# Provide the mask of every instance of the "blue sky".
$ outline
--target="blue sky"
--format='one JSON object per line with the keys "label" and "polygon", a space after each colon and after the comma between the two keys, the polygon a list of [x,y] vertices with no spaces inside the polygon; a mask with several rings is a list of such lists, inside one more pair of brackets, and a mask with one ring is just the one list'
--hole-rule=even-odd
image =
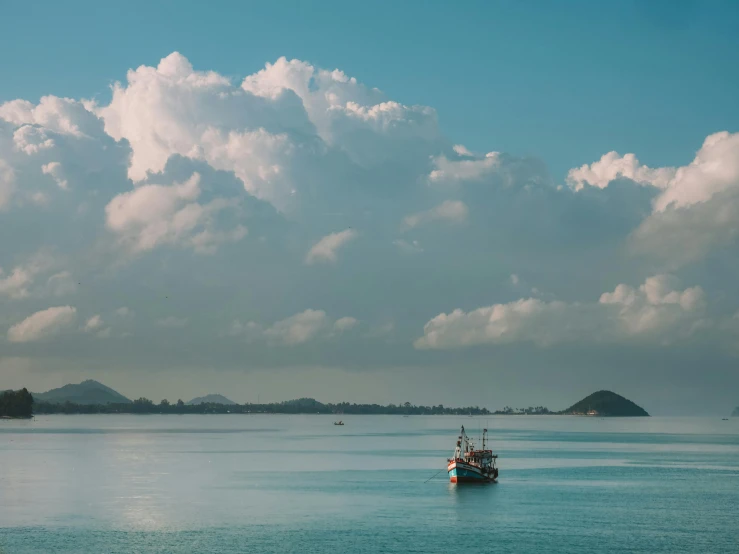
{"label": "blue sky", "polygon": [[[0,376],[10,385],[40,390],[93,377],[129,395],[190,397],[225,390],[238,401],[312,396],[327,400],[564,407],[594,390],[610,387],[657,413],[725,413],[736,404],[739,325],[739,256],[739,75],[737,71],[739,9],[734,2],[323,2],[2,3],[0,14]],[[473,390],[447,379],[452,369],[462,382],[485,383]]]}
{"label": "blue sky", "polygon": [[305,60],[322,67],[339,68],[404,103],[417,103],[437,108],[446,135],[477,150],[497,150],[543,158],[559,179],[572,166],[609,150],[636,151],[647,166],[684,164],[700,146],[697,138],[739,123],[739,72],[731,69],[737,65],[739,8],[733,1],[654,0],[608,3],[587,1],[471,2],[418,1],[340,2],[144,2],[136,0],[124,3],[76,2],[4,2],[0,54],[4,75],[0,99],[37,98],[46,94],[76,97],[107,96],[109,83],[121,79],[129,68],[153,63],[177,49],[196,65],[241,77],[282,56]]}

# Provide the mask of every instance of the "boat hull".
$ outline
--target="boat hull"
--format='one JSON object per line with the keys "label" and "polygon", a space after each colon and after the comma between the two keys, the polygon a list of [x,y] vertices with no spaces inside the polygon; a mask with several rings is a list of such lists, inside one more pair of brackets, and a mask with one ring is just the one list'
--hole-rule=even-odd
{"label": "boat hull", "polygon": [[448,466],[448,472],[451,483],[485,483],[494,482],[494,478],[483,473],[481,469],[475,466],[466,463],[453,461]]}

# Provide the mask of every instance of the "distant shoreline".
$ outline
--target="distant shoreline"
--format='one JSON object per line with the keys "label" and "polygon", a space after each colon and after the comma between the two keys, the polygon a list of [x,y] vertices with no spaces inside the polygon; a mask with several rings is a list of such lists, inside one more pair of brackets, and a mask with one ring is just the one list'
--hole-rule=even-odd
{"label": "distant shoreline", "polygon": [[[389,415],[406,417],[415,416],[431,417],[446,416],[472,418],[498,416],[503,417],[526,416],[536,417],[551,416],[566,416],[596,419],[603,418],[623,418],[646,417],[650,416],[606,415],[599,415],[577,414],[557,412],[551,412],[544,414],[516,414],[493,412],[483,414],[429,413],[420,413],[408,414],[385,412],[371,412],[364,413],[360,412],[346,413],[324,412],[309,412],[249,411],[202,411],[180,412],[160,412],[108,411],[66,412],[61,410],[57,411],[36,412],[33,417],[48,415],[81,416],[104,415],[118,416],[123,415],[148,416],[175,415],[181,416],[196,415],[314,415],[342,417],[351,416],[362,416]],[[33,419],[31,418],[18,418],[2,416],[0,419]]]}

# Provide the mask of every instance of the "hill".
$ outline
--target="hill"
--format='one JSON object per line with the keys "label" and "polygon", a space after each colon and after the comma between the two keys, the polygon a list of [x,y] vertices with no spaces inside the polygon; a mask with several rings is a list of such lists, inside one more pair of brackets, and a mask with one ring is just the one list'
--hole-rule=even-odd
{"label": "hill", "polygon": [[185,403],[188,405],[211,404],[233,405],[237,405],[237,403],[231,400],[220,394],[208,394],[208,395],[197,397]]}
{"label": "hill", "polygon": [[132,403],[130,400],[116,391],[94,380],[87,380],[77,384],[68,384],[59,388],[53,389],[44,393],[33,393],[33,397],[38,401],[58,404],[62,404],[66,402],[82,405],[100,405],[118,403]]}
{"label": "hill", "polygon": [[610,391],[600,390],[586,397],[560,413],[566,415],[593,415],[611,417],[627,417],[650,416],[645,410],[631,401],[617,394]]}
{"label": "hill", "polygon": [[735,408],[731,415],[733,416],[731,417],[739,417],[739,407],[738,407],[736,408]]}

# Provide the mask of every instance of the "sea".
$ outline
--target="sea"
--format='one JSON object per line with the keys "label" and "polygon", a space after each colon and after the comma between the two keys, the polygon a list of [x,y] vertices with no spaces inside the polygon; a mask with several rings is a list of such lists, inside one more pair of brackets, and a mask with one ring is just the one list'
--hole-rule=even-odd
{"label": "sea", "polygon": [[[0,553],[410,553],[739,553],[739,418],[609,418],[566,416],[364,416],[231,414],[225,415],[53,415],[25,421],[0,419]],[[450,485],[445,467],[462,425],[473,439],[488,427],[492,448],[499,454],[499,483],[483,485]],[[345,426],[332,425],[341,416]]]}

